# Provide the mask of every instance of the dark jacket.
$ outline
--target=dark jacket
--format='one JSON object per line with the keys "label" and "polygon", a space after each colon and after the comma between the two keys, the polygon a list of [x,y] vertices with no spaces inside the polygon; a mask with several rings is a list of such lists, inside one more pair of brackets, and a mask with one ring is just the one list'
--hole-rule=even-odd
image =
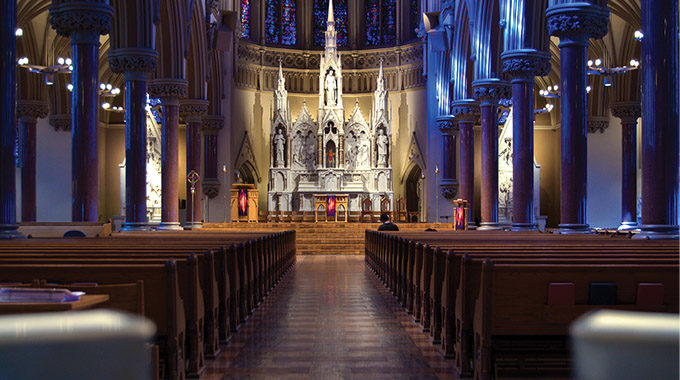
{"label": "dark jacket", "polygon": [[385,222],[387,223],[383,223],[378,227],[378,231],[399,231],[399,227],[395,224],[391,222]]}

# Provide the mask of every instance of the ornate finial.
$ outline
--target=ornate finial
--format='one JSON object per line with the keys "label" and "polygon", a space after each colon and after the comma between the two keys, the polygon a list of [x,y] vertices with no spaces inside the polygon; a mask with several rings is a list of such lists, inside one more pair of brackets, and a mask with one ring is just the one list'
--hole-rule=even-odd
{"label": "ornate finial", "polygon": [[328,18],[327,23],[329,24],[333,23],[334,24],[333,4],[332,0],[329,0]]}

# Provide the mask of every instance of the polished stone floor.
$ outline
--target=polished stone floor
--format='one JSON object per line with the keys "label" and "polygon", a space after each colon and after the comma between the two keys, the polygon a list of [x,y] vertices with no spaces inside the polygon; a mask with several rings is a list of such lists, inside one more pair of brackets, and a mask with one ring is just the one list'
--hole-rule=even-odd
{"label": "polished stone floor", "polygon": [[205,380],[237,379],[456,379],[452,374],[452,362],[443,359],[429,341],[427,334],[423,334],[364,263],[363,256],[298,256],[296,264],[283,281],[267,298],[233,337],[218,359],[209,361]]}

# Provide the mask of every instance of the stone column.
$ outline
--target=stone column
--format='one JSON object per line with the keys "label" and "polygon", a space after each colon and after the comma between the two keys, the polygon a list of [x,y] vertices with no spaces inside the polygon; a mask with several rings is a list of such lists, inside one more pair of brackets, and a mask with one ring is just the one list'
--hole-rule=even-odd
{"label": "stone column", "polygon": [[92,1],[59,2],[50,6],[50,23],[59,35],[71,38],[73,68],[72,77],[73,90],[71,95],[72,106],[72,221],[99,221],[98,203],[99,199],[98,180],[99,169],[98,165],[99,83],[99,37],[110,32],[114,8],[105,3]]}
{"label": "stone column", "polygon": [[561,96],[561,186],[560,233],[590,233],[587,217],[587,102],[586,94],[587,50],[589,38],[602,38],[607,32],[608,19],[609,13],[608,8],[586,3],[563,3],[547,8],[546,14],[550,34],[560,38]]}
{"label": "stone column", "polygon": [[534,119],[534,77],[547,75],[550,71],[550,54],[532,49],[521,49],[503,52],[501,56],[503,60],[503,69],[512,79],[513,125],[513,196],[512,208],[513,212],[512,231],[519,231],[536,230],[536,224],[534,218],[534,129],[533,125]]}
{"label": "stone column", "polygon": [[639,237],[673,239],[679,239],[678,215],[678,161],[679,153],[678,132],[679,128],[678,61],[678,2],[665,0],[648,0],[643,3],[641,20],[644,36],[641,42],[642,122],[642,178],[641,233]]}
{"label": "stone column", "polygon": [[480,113],[479,102],[469,99],[464,99],[452,102],[451,107],[452,113],[458,121],[460,136],[460,198],[468,201],[469,206],[468,215],[468,227],[474,226],[474,146],[474,125]]}
{"label": "stone column", "polygon": [[201,168],[201,138],[202,116],[208,113],[208,101],[200,99],[187,99],[180,102],[180,115],[186,122],[186,176],[193,170],[200,175],[201,180],[194,184],[195,191],[192,202],[191,184],[186,180],[186,194],[187,198],[186,205],[186,221],[184,227],[186,229],[197,229],[202,227],[201,197],[201,193],[203,174]]}
{"label": "stone column", "polygon": [[179,223],[178,204],[179,198],[178,194],[179,188],[178,180],[179,172],[179,158],[178,147],[180,98],[186,98],[188,82],[182,79],[169,78],[151,80],[148,87],[148,91],[151,98],[160,98],[162,107],[162,126],[161,178],[161,222],[157,230],[183,230]]}
{"label": "stone column", "polygon": [[209,115],[203,117],[203,123],[202,125],[204,137],[204,167],[203,190],[203,194],[210,199],[215,198],[219,193],[220,185],[218,175],[218,166],[217,162],[218,150],[218,142],[217,140],[219,132],[224,127],[224,117],[220,115]]}
{"label": "stone column", "polygon": [[637,120],[641,115],[641,106],[640,102],[619,102],[610,105],[612,115],[617,118],[621,119],[622,133],[622,185],[621,208],[621,225],[617,228],[620,230],[628,230],[637,228],[637,161],[636,153],[637,143]]}
{"label": "stone column", "polygon": [[16,40],[15,36],[16,22],[16,0],[2,1],[2,12],[0,12],[0,76],[2,85],[0,89],[1,96],[0,111],[1,144],[0,149],[0,239],[21,238],[25,236],[17,231],[18,227],[16,223],[16,170],[14,153],[16,141],[16,69]]}
{"label": "stone column", "polygon": [[476,80],[472,82],[474,89],[474,98],[480,101],[481,117],[481,168],[482,172],[481,185],[481,223],[478,230],[495,230],[500,229],[498,220],[498,129],[497,108],[501,99],[509,99],[511,94],[510,83],[495,78]]}
{"label": "stone column", "polygon": [[126,131],[125,135],[126,167],[125,181],[126,189],[125,201],[126,219],[122,231],[149,230],[146,220],[146,114],[147,72],[155,69],[158,56],[156,50],[144,48],[120,48],[109,52],[109,64],[114,73],[124,73],[125,83],[125,115]]}
{"label": "stone column", "polygon": [[[443,135],[442,166],[442,179],[440,185],[441,191],[446,199],[454,199],[458,194],[458,188],[459,184],[456,175],[456,139],[455,135],[458,130],[458,126],[457,121],[453,115],[445,115],[437,118],[437,126]],[[440,191],[438,188],[436,191]]]}
{"label": "stone column", "polygon": [[22,199],[21,203],[22,215],[21,222],[32,222],[37,220],[36,195],[36,126],[38,118],[46,118],[48,114],[49,108],[46,101],[32,100],[19,100],[17,103],[17,118],[19,119],[21,132],[21,160],[22,164],[21,169],[21,185]]}

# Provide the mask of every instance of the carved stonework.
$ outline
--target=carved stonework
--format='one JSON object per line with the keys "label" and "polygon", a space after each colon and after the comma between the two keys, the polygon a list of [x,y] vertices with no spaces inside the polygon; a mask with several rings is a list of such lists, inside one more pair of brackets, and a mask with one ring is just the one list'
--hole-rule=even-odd
{"label": "carved stonework", "polygon": [[202,182],[202,186],[204,195],[211,199],[216,197],[219,193],[220,184],[218,180],[217,179],[205,178]]}
{"label": "carved stonework", "polygon": [[482,80],[473,81],[473,93],[474,99],[480,101],[483,105],[487,104],[498,105],[501,99],[510,99],[512,92],[509,83],[496,79],[488,79]]}
{"label": "carved stonework", "polygon": [[451,103],[451,112],[459,122],[475,122],[480,113],[480,109],[479,102],[473,100],[467,99],[462,100],[458,100]]}
{"label": "carved stonework", "polygon": [[60,36],[68,37],[74,31],[93,30],[98,31],[103,35],[108,34],[111,28],[113,13],[113,8],[107,4],[102,2],[86,1],[81,1],[77,2],[66,2],[59,4],[53,4],[49,10],[49,19],[50,24]]}
{"label": "carved stonework", "polygon": [[[243,41],[238,45],[238,65],[235,83],[238,87],[257,88],[263,91],[276,91],[279,61],[286,73],[288,91],[309,93],[318,91],[312,84],[319,83],[319,73],[317,69],[321,61],[321,51],[303,51],[268,47],[265,51],[261,46]],[[341,61],[343,72],[344,91],[359,92],[374,92],[381,61],[385,67],[384,72],[389,91],[397,91],[425,86],[425,78],[421,75],[422,69],[423,44],[418,42],[394,48],[388,48],[369,50],[357,50],[343,51]]]}
{"label": "carved stonework", "polygon": [[437,126],[442,133],[446,135],[452,135],[458,130],[458,126],[456,118],[452,115],[443,115],[445,116],[440,116],[436,118]]}
{"label": "carved stonework", "polygon": [[[34,122],[38,118],[46,118],[48,114],[49,110],[48,104],[46,101],[32,100],[18,100],[17,103],[16,113],[17,119],[26,118],[33,119]],[[70,118],[69,121],[70,124]]]}
{"label": "carved stonework", "polygon": [[546,12],[548,30],[550,35],[556,36],[561,39],[578,40],[586,40],[590,38],[600,39],[607,34],[609,14],[608,8],[586,3],[572,4],[566,3],[550,7]]}
{"label": "carved stonework", "polygon": [[188,85],[188,81],[182,79],[168,78],[162,78],[149,81],[147,91],[151,98],[169,98],[182,99],[187,97]]}
{"label": "carved stonework", "polygon": [[115,73],[136,72],[150,72],[156,69],[158,57],[158,52],[152,49],[138,48],[123,48],[119,49],[108,51],[110,69]]}
{"label": "carved stonework", "polygon": [[605,117],[590,117],[587,123],[588,133],[593,133],[597,132],[604,133],[605,129],[607,129],[609,125],[609,118]]}
{"label": "carved stonework", "polygon": [[180,102],[180,117],[185,118],[192,116],[199,116],[206,115],[208,111],[208,107],[209,103],[207,100],[197,99],[185,99]]}
{"label": "carved stonework", "polygon": [[216,134],[223,128],[224,124],[224,117],[220,115],[207,115],[202,117],[202,128],[205,133]]}
{"label": "carved stonework", "polygon": [[441,191],[444,198],[449,200],[454,199],[457,197],[458,193],[458,186],[454,185],[450,185],[446,184],[448,185],[440,185],[441,187]]}
{"label": "carved stonework", "polygon": [[637,119],[641,117],[641,102],[620,102],[618,103],[614,103],[610,105],[612,115],[622,120],[623,123],[635,123]]}
{"label": "carved stonework", "polygon": [[66,131],[71,131],[71,115],[49,115],[49,121],[50,125],[57,131],[61,130]]}
{"label": "carved stonework", "polygon": [[522,50],[509,51],[502,54],[503,64],[503,72],[509,74],[512,78],[517,79],[533,80],[534,76],[545,76],[549,74],[551,70],[550,54],[530,49]]}

